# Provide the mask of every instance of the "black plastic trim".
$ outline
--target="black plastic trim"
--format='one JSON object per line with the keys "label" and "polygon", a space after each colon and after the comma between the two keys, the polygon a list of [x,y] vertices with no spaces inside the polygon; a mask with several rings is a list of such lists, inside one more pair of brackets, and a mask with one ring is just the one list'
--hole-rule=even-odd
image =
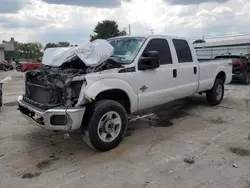
{"label": "black plastic trim", "polygon": [[128,67],[130,68],[125,68],[118,71],[118,73],[122,73],[135,72],[135,70],[136,72],[135,67]]}
{"label": "black plastic trim", "polygon": [[23,96],[23,100],[26,102],[38,107],[42,109],[47,110],[55,107],[62,106],[64,105],[62,104],[42,104],[34,101],[25,96]]}

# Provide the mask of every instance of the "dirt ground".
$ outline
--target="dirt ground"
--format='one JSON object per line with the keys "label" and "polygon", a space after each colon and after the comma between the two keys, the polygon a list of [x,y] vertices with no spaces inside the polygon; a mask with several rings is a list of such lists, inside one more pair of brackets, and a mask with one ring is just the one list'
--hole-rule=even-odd
{"label": "dirt ground", "polygon": [[26,121],[18,112],[15,100],[23,90],[21,73],[13,72],[9,73],[0,73],[0,79],[10,73],[13,79],[4,86],[4,105],[0,113],[0,188],[16,187],[21,188],[52,188],[126,188],[212,188],[250,188],[250,87],[239,84],[226,85],[225,98],[220,106],[212,107],[207,105],[204,96],[196,96],[171,103],[155,109],[152,116],[142,119],[130,122],[128,132],[120,146],[113,150],[105,153],[96,152],[86,146],[78,134],[72,134],[67,138],[61,133],[48,132]]}

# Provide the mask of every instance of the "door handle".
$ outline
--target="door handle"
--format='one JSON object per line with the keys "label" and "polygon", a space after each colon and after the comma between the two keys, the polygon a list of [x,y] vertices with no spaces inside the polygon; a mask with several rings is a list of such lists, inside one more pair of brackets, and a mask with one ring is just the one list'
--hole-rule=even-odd
{"label": "door handle", "polygon": [[197,74],[197,67],[194,67],[194,74]]}
{"label": "door handle", "polygon": [[177,76],[177,69],[173,69],[173,77],[176,78]]}

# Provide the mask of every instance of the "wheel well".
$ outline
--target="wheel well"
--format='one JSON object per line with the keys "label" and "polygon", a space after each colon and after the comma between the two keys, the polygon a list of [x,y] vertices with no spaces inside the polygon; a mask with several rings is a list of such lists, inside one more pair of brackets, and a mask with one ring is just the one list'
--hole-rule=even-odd
{"label": "wheel well", "polygon": [[222,71],[220,72],[219,73],[216,78],[217,79],[221,79],[224,83],[226,79],[226,75],[225,72]]}
{"label": "wheel well", "polygon": [[96,96],[96,100],[100,100],[105,99],[113,100],[118,102],[124,107],[127,112],[127,113],[131,113],[130,108],[130,101],[128,96],[123,90],[117,89],[114,89],[110,90],[104,91],[100,93]]}

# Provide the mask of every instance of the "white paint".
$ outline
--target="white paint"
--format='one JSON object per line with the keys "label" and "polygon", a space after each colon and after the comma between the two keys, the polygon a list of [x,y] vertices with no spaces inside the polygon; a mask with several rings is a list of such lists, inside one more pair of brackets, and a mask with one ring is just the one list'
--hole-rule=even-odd
{"label": "white paint", "polygon": [[[183,63],[178,63],[176,52],[171,39],[182,39],[186,40],[185,38],[165,36],[149,36],[146,40],[136,57],[133,63],[124,66],[127,67],[135,67],[137,71],[126,73],[118,73],[117,69],[108,70],[97,73],[91,73],[86,75],[87,85],[84,90],[86,97],[94,99],[100,92],[113,89],[119,89],[127,93],[130,100],[131,108],[131,112],[134,112],[166,103],[178,99],[192,95],[198,92],[206,91],[212,88],[216,77],[222,70],[226,75],[226,83],[230,82],[232,78],[232,65],[229,65],[230,61],[228,60],[217,60],[199,63],[195,51],[191,42],[187,40],[190,47],[193,59],[193,62]],[[173,64],[165,64],[153,70],[148,70],[142,71],[138,70],[138,61],[148,43],[151,39],[159,39],[157,38],[165,39],[168,41],[171,51],[173,62]],[[177,69],[177,77],[173,79],[173,69]],[[145,85],[148,89],[141,91],[140,88]],[[197,74],[194,74],[194,67],[197,67]]]}

